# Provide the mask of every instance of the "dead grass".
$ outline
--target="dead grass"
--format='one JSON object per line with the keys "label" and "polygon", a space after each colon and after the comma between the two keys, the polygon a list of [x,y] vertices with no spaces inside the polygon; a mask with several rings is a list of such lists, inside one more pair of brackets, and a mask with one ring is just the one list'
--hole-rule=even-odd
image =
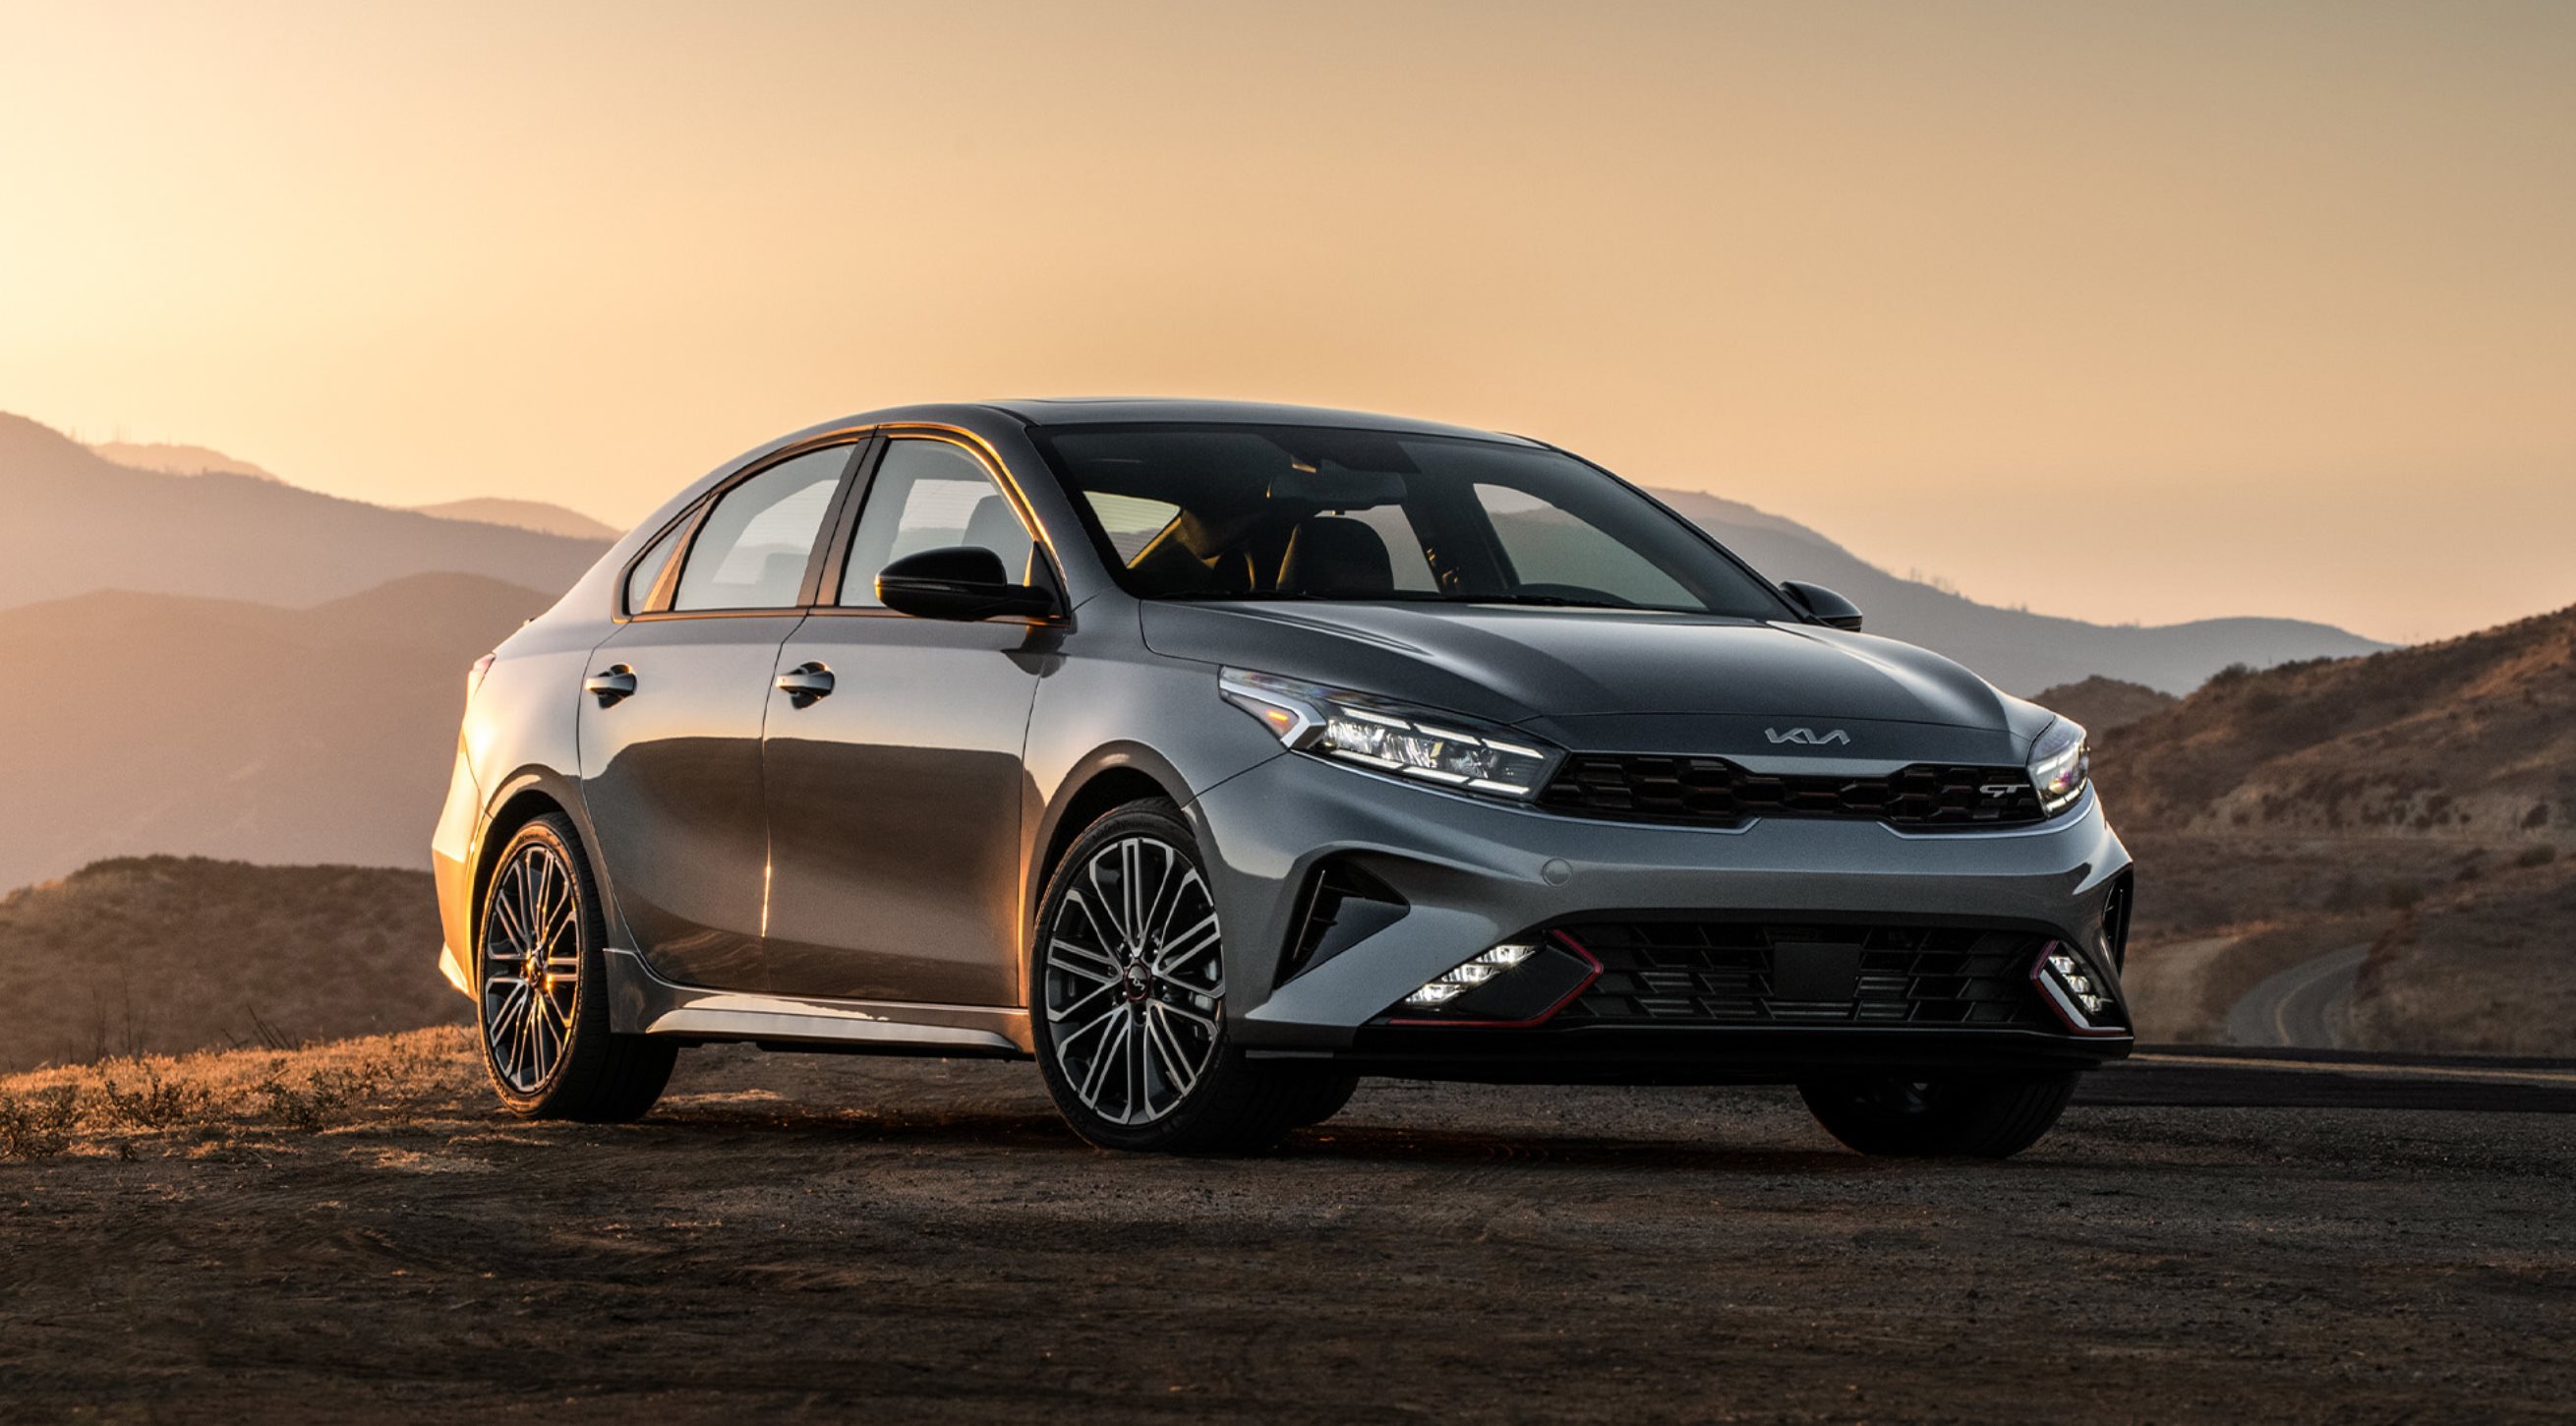
{"label": "dead grass", "polygon": [[281,1050],[308,1043],[464,1021],[469,1007],[434,970],[441,931],[428,874],[383,868],[255,866],[196,858],[146,857],[99,862],[65,879],[0,896],[0,1072],[227,1047]]}
{"label": "dead grass", "polygon": [[25,1160],[72,1154],[102,1154],[131,1158],[147,1151],[201,1153],[288,1135],[322,1132],[360,1123],[402,1125],[479,1087],[481,1075],[470,1030],[438,1027],[393,1035],[350,1040],[289,1053],[205,1052],[176,1057],[127,1057],[0,1078],[0,1159]]}

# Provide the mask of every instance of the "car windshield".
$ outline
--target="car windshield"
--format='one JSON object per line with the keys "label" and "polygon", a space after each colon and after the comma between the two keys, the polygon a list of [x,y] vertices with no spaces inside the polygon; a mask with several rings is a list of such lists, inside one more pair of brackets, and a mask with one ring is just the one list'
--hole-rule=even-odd
{"label": "car windshield", "polygon": [[1659,610],[1765,619],[1790,612],[1768,585],[1679,519],[1596,469],[1556,451],[1495,440],[1302,426],[1132,425],[1043,428],[1032,433],[1093,527],[1093,535],[1124,588],[1141,597],[1214,600],[1391,600]]}

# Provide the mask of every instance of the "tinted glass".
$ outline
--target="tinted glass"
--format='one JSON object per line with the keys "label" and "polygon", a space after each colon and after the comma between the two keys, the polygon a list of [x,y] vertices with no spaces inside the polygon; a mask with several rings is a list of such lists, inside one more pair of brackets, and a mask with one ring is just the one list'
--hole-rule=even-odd
{"label": "tinted glass", "polygon": [[1684,522],[1593,467],[1557,452],[1499,441],[1307,427],[1162,425],[1063,427],[1033,432],[1066,487],[1082,500],[1105,556],[1126,589],[1146,597],[1213,599],[1347,599],[1645,608],[1767,619],[1790,613],[1768,586]]}
{"label": "tinted glass", "polygon": [[893,440],[870,483],[845,569],[840,604],[851,607],[877,607],[876,576],[889,562],[923,550],[959,546],[985,548],[996,554],[1010,579],[1026,581],[1034,544],[1008,500],[982,461],[964,448],[943,440],[914,438]]}
{"label": "tinted glass", "polygon": [[690,521],[683,519],[677,523],[654,544],[629,572],[625,608],[630,614],[647,611],[652,594],[676,547],[687,531]]}
{"label": "tinted glass", "polygon": [[838,445],[811,452],[780,463],[730,490],[714,507],[691,546],[672,607],[676,610],[795,608],[810,558],[851,448]]}
{"label": "tinted glass", "polygon": [[1691,600],[1690,592],[1646,556],[1595,525],[1537,497],[1509,487],[1479,484],[1473,489],[1511,566],[1525,587],[1559,588],[1588,587],[1638,605],[1681,607]]}

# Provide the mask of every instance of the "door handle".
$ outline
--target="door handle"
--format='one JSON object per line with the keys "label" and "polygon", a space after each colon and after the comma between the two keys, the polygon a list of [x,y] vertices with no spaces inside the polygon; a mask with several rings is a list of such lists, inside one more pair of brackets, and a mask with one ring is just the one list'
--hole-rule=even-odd
{"label": "door handle", "polygon": [[607,707],[635,693],[637,689],[637,680],[630,666],[619,664],[584,679],[584,691],[596,697],[601,707]]}
{"label": "door handle", "polygon": [[835,677],[827,666],[818,662],[807,662],[790,671],[778,675],[774,686],[788,694],[794,707],[803,708],[832,693],[836,685]]}

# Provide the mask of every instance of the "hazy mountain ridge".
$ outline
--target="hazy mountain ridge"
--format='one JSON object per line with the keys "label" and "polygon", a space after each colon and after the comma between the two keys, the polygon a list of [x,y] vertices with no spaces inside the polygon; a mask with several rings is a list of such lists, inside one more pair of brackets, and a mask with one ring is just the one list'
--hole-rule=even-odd
{"label": "hazy mountain ridge", "polygon": [[605,543],[452,520],[327,496],[267,479],[236,474],[172,475],[118,465],[37,422],[0,413],[0,495],[10,515],[0,526],[0,609],[108,588],[251,600],[285,606],[308,605],[419,573],[459,571],[548,591],[566,588],[597,558]]}
{"label": "hazy mountain ridge", "polygon": [[1990,606],[1918,581],[1903,579],[1864,561],[1822,534],[1733,500],[1690,491],[1655,489],[1651,493],[1703,527],[1769,577],[1822,583],[1851,599],[1864,610],[1869,630],[1922,645],[1958,660],[2008,691],[2024,695],[2098,674],[2136,682],[2172,695],[2187,692],[2221,669],[2236,664],[2263,667],[2298,660],[2359,655],[2390,647],[2332,626],[2301,620],[2253,617],[2201,620],[2162,626],[2111,626]]}
{"label": "hazy mountain ridge", "polygon": [[105,857],[143,853],[197,854],[257,861],[419,866],[453,760],[468,665],[549,603],[551,596],[472,575],[419,575],[307,609],[175,595],[110,591],[0,611],[0,666],[12,671],[12,697],[0,701],[0,782],[0,886],[16,886]]}
{"label": "hazy mountain ridge", "polygon": [[476,522],[604,543],[613,542],[625,532],[570,508],[548,502],[510,498],[480,497],[412,507],[412,511],[442,519]]}
{"label": "hazy mountain ridge", "polygon": [[284,484],[281,478],[262,468],[207,447],[172,443],[136,443],[122,441],[90,444],[87,448],[107,461],[131,468],[177,475],[232,474]]}

